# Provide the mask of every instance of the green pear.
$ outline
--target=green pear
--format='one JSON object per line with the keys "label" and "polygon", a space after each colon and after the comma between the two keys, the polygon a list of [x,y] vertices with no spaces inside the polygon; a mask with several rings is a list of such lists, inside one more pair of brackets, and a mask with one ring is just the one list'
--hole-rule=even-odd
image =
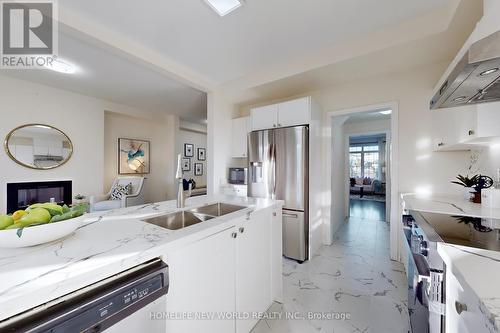
{"label": "green pear", "polygon": [[21,227],[25,227],[29,226],[33,224],[39,224],[48,223],[51,219],[51,215],[46,209],[42,208],[36,208],[32,209],[24,216],[17,222]]}
{"label": "green pear", "polygon": [[13,220],[12,216],[8,215],[0,215],[0,230],[2,230],[10,226],[10,225],[14,224],[14,220]]}

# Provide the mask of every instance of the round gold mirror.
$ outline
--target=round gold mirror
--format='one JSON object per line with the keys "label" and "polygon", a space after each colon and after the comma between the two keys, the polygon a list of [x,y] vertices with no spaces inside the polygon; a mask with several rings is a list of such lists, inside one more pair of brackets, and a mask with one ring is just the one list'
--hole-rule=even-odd
{"label": "round gold mirror", "polygon": [[5,139],[4,146],[7,153],[12,160],[21,165],[28,168],[42,170],[52,169],[61,166],[69,160],[73,152],[73,146],[71,141],[67,135],[60,130],[49,125],[37,124],[28,124],[16,128],[9,133]]}

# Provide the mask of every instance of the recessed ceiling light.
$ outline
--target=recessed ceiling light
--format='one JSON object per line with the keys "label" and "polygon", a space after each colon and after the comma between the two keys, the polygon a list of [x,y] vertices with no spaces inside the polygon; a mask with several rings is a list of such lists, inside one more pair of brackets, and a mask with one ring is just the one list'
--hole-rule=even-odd
{"label": "recessed ceiling light", "polygon": [[494,68],[487,70],[480,73],[479,75],[482,76],[486,76],[488,75],[496,72],[499,71],[499,68]]}
{"label": "recessed ceiling light", "polygon": [[72,74],[76,72],[76,70],[75,66],[66,61],[64,61],[60,59],[54,59],[50,64],[48,63],[44,66],[45,68],[58,72],[68,74]]}
{"label": "recessed ceiling light", "polygon": [[221,16],[221,17],[226,15],[238,8],[242,6],[242,4],[241,0],[205,0],[207,4]]}
{"label": "recessed ceiling light", "polygon": [[392,114],[392,110],[383,110],[385,111],[380,111],[379,113],[384,115],[388,115]]}

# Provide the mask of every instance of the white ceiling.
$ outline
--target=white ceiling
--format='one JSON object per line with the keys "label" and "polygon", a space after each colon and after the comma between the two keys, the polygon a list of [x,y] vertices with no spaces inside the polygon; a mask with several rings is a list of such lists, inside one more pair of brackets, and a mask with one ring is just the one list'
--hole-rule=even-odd
{"label": "white ceiling", "polygon": [[136,108],[140,110],[159,114],[164,113],[176,114],[187,120],[202,122],[207,119],[207,101],[205,93],[190,87],[144,65],[130,60],[88,40],[83,40],[60,32],[59,37],[59,57],[77,65],[77,72],[73,74],[63,74],[48,70],[10,70],[2,71],[2,74],[21,79],[31,81],[122,104]]}
{"label": "white ceiling", "polygon": [[88,21],[97,23],[195,71],[215,82],[222,83],[245,75],[266,66],[271,66],[286,60],[320,52],[323,48],[338,44],[346,40],[384,28],[418,16],[446,4],[451,0],[420,0],[416,1],[382,0],[246,0],[244,6],[222,18],[212,11],[203,0],[158,0],[143,2],[124,0],[66,0],[59,2],[60,12],[70,11]]}
{"label": "white ceiling", "polygon": [[362,113],[353,115],[348,118],[344,123],[344,124],[348,124],[361,123],[373,121],[389,120],[391,119],[391,115],[381,114],[381,113],[377,111],[378,112]]}
{"label": "white ceiling", "polygon": [[482,5],[480,1],[471,1],[465,0],[459,5],[447,30],[421,38],[402,43],[360,56],[323,66],[281,79],[235,92],[234,99],[241,105],[252,105],[271,100],[281,99],[311,91],[318,90],[328,87],[399,72],[412,68],[423,67],[430,64],[451,61],[455,56],[482,16]]}

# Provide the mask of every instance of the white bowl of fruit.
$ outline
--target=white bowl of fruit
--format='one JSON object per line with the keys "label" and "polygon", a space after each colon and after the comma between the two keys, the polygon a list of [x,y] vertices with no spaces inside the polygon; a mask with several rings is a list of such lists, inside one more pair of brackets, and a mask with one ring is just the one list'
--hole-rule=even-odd
{"label": "white bowl of fruit", "polygon": [[78,205],[71,208],[65,205],[61,206],[53,203],[45,203],[31,205],[25,210],[20,210],[11,215],[0,215],[0,247],[5,248],[14,248],[32,246],[50,242],[64,237],[74,232],[81,224],[82,220],[82,216],[86,211],[86,205]]}

